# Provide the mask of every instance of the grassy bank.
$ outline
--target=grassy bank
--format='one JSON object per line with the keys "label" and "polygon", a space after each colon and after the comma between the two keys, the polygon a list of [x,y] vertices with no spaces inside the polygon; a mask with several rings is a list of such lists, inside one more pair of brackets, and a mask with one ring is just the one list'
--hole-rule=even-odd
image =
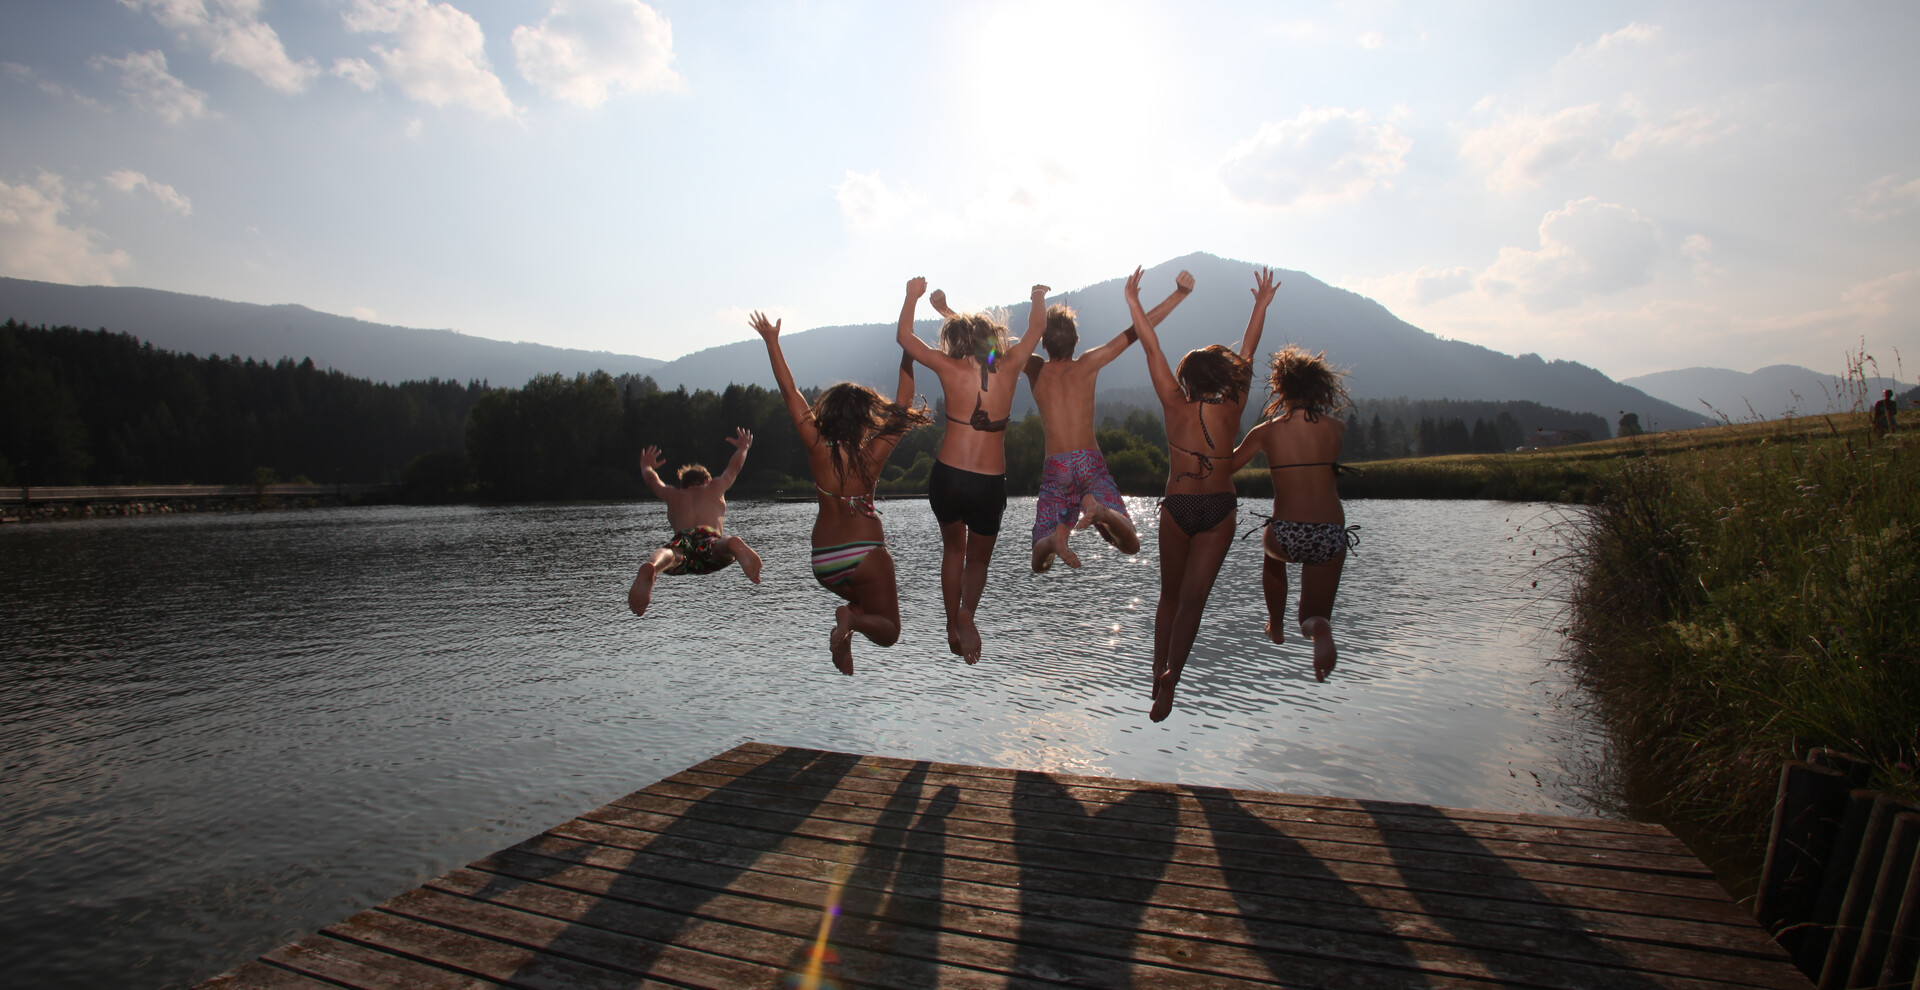
{"label": "grassy bank", "polygon": [[1701,848],[1718,852],[1722,875],[1739,882],[1756,874],[1780,763],[1816,744],[1861,754],[1879,767],[1875,786],[1913,798],[1920,727],[1920,437],[1871,438],[1861,417],[1835,417],[1666,435],[1639,444],[1597,477],[1603,492],[1577,545],[1579,571],[1571,628],[1575,661],[1618,745],[1636,798]]}

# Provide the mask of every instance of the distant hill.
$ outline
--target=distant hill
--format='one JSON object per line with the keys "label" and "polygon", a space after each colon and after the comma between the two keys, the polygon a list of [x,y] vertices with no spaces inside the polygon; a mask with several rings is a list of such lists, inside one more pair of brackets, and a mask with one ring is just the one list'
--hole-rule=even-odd
{"label": "distant hill", "polygon": [[[1355,397],[1482,400],[1528,400],[1557,408],[1592,413],[1612,424],[1622,411],[1636,412],[1649,428],[1680,428],[1708,424],[1706,413],[1664,402],[1583,365],[1526,354],[1515,357],[1465,342],[1444,340],[1405,322],[1371,299],[1328,285],[1304,273],[1282,270],[1280,291],[1269,313],[1261,350],[1271,352],[1290,342],[1328,353],[1329,359],[1352,370],[1349,386]],[[1195,274],[1197,290],[1161,327],[1163,343],[1173,360],[1193,347],[1239,340],[1250,313],[1254,265],[1197,252],[1150,268],[1143,293],[1150,306],[1172,289],[1174,275],[1183,268]],[[815,329],[783,335],[783,348],[799,383],[824,384],[845,379],[891,389],[899,360],[891,322]],[[732,382],[774,385],[761,342],[755,339],[705,349],[668,362],[650,373],[662,386],[716,389]],[[1052,297],[1077,309],[1083,346],[1103,342],[1129,325],[1122,293],[1123,277]],[[1135,350],[1108,367],[1100,379],[1103,399],[1126,395],[1139,404],[1154,405],[1144,361]],[[1015,332],[1024,327],[1028,303],[1007,306]],[[981,308],[999,301],[954,299],[957,309]],[[874,300],[877,311],[897,310],[898,297]],[[922,338],[931,340],[938,323],[930,319],[918,325]],[[1016,412],[1031,404],[1023,390]]]}
{"label": "distant hill", "polygon": [[1870,378],[1850,385],[1844,378],[1795,365],[1774,365],[1746,373],[1717,368],[1696,367],[1655,373],[1625,379],[1621,382],[1673,404],[1711,414],[1716,411],[1735,421],[1775,419],[1790,415],[1810,415],[1853,410],[1864,395],[1863,409],[1879,398],[1883,389],[1892,388],[1897,394],[1912,387],[1890,378]]}
{"label": "distant hill", "polygon": [[556,372],[570,374],[601,369],[614,373],[650,373],[663,363],[651,358],[474,337],[446,329],[420,329],[386,325],[318,312],[299,305],[257,305],[144,288],[65,285],[0,277],[0,320],[10,318],[28,325],[68,326],[126,332],[156,347],[194,355],[236,355],[266,360],[311,358],[319,366],[380,383],[438,378],[462,383],[481,379],[498,386],[520,386],[536,375]]}

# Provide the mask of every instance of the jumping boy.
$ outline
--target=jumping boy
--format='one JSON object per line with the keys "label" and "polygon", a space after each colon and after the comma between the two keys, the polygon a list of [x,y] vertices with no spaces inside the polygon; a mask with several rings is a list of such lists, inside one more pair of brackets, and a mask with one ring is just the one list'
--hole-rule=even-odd
{"label": "jumping boy", "polygon": [[750,581],[759,584],[762,565],[760,556],[740,538],[723,534],[726,505],[724,494],[741,472],[753,436],[741,427],[725,441],[737,448],[726,469],[715,479],[702,464],[683,465],[677,472],[678,488],[668,487],[655,470],[665,463],[658,446],[647,446],[641,453],[642,476],[651,491],[666,505],[668,521],[675,531],[673,538],[651,553],[629,590],[629,606],[637,616],[646,613],[655,581],[660,574],[706,574],[720,570],[737,559]]}
{"label": "jumping boy", "polygon": [[[1046,454],[1032,535],[1032,568],[1036,573],[1049,569],[1056,554],[1072,568],[1081,564],[1067,543],[1071,532],[1091,525],[1109,543],[1128,555],[1139,552],[1139,538],[1097,444],[1094,422],[1095,387],[1100,370],[1126,350],[1138,337],[1131,327],[1108,342],[1073,358],[1073,351],[1078,342],[1075,312],[1057,303],[1049,308],[1041,342],[1049,357],[1030,356],[1026,370],[1045,433]],[[1176,290],[1148,314],[1155,327],[1193,290],[1194,278],[1183,270],[1176,280]],[[948,314],[944,294],[936,292],[930,301],[944,316]]]}

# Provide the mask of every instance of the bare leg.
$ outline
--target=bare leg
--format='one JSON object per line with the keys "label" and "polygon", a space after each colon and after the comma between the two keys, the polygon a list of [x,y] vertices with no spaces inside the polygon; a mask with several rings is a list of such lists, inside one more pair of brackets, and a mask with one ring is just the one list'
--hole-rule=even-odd
{"label": "bare leg", "polygon": [[963,657],[965,651],[959,633],[960,628],[962,579],[966,561],[967,535],[964,522],[957,521],[940,527],[942,540],[941,585],[950,653]]}
{"label": "bare leg", "polygon": [[725,542],[726,549],[736,557],[744,574],[755,584],[761,583],[762,558],[743,540],[737,536],[731,536]]}
{"label": "bare leg", "polygon": [[1155,712],[1160,710],[1159,697],[1165,692],[1168,696],[1168,711],[1171,704],[1172,683],[1163,680],[1167,670],[1168,648],[1181,585],[1186,570],[1189,539],[1163,509],[1160,520],[1160,559],[1161,591],[1156,607],[1154,626],[1154,649],[1151,688]]}
{"label": "bare leg", "polygon": [[1262,584],[1268,615],[1265,631],[1270,640],[1277,644],[1284,643],[1284,619],[1288,589],[1288,580],[1284,563],[1268,553],[1263,555]]}
{"label": "bare leg", "polygon": [[[1178,682],[1195,639],[1208,597],[1231,543],[1236,513],[1210,529],[1195,535],[1187,542],[1186,563],[1178,589],[1166,646],[1166,664],[1157,684],[1159,688],[1150,716],[1155,721],[1164,720],[1171,711],[1174,687]],[[1163,609],[1166,588],[1163,583]]]}
{"label": "bare leg", "polygon": [[1301,632],[1312,639],[1314,646],[1314,670],[1317,680],[1324,681],[1334,668],[1337,660],[1337,651],[1331,630],[1330,615],[1340,580],[1345,553],[1323,564],[1305,565],[1302,569],[1302,589],[1299,613]]}
{"label": "bare leg", "polygon": [[1034,573],[1043,573],[1049,570],[1055,555],[1053,549],[1055,538],[1049,535],[1034,544],[1032,554],[1032,569]]}
{"label": "bare leg", "polygon": [[1057,527],[1053,538],[1055,550],[1063,562],[1073,568],[1081,567],[1081,562],[1077,555],[1070,549],[1069,540],[1072,529],[1064,523]]}
{"label": "bare leg", "polygon": [[1093,525],[1103,540],[1128,555],[1137,554],[1140,544],[1138,533],[1128,517],[1100,503],[1090,495],[1085,500],[1082,528],[1087,525]]}
{"label": "bare leg", "polygon": [[652,551],[647,562],[643,563],[629,591],[629,607],[637,617],[644,614],[649,605],[652,591],[659,574],[667,570],[677,562],[678,554],[674,551],[664,548],[659,548]]}
{"label": "bare leg", "polygon": [[968,531],[966,537],[964,570],[962,574],[960,629],[963,659],[970,664],[979,663],[983,649],[980,635],[974,620],[987,578],[990,558],[998,537]]}
{"label": "bare leg", "polygon": [[894,562],[884,546],[872,550],[840,587],[850,603],[849,629],[863,635],[877,646],[890,647],[897,642],[901,629]]}
{"label": "bare leg", "polygon": [[831,660],[836,669],[844,675],[852,676],[853,672],[851,645],[853,612],[851,606],[843,605],[835,609],[836,621],[829,638]]}

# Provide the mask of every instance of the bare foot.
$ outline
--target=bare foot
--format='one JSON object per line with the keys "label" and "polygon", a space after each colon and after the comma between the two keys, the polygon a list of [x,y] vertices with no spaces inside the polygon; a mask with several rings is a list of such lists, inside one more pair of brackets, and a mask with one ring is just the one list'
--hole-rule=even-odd
{"label": "bare foot", "polygon": [[851,651],[851,638],[853,631],[850,624],[852,616],[851,608],[843,605],[836,609],[836,623],[830,635],[830,650],[833,664],[840,673],[851,676],[854,672]]}
{"label": "bare foot", "polygon": [[733,541],[735,554],[739,562],[741,569],[751,582],[757,584],[761,583],[761,576],[763,564],[760,555],[743,541],[736,537]]}
{"label": "bare foot", "polygon": [[1300,621],[1301,632],[1313,639],[1314,649],[1314,671],[1317,681],[1324,682],[1336,665],[1337,654],[1329,620],[1320,616],[1313,616]]}
{"label": "bare foot", "polygon": [[1285,640],[1284,635],[1283,628],[1270,619],[1265,624],[1264,628],[1266,634],[1271,641],[1276,644],[1284,644]]}
{"label": "bare foot", "polygon": [[1175,688],[1177,681],[1171,678],[1169,674],[1164,673],[1155,678],[1153,703],[1150,709],[1150,720],[1157,723],[1165,720],[1171,713]]}
{"label": "bare foot", "polygon": [[1094,500],[1089,495],[1087,500],[1093,508],[1082,518],[1091,525],[1102,539],[1123,553],[1130,555],[1138,553],[1140,545],[1137,533],[1125,516]]}
{"label": "bare foot", "polygon": [[982,640],[971,614],[963,613],[958,627],[961,657],[970,665],[977,664],[982,656]]}
{"label": "bare foot", "polygon": [[1034,545],[1032,556],[1032,569],[1034,573],[1043,573],[1049,570],[1052,565],[1054,555],[1052,547],[1053,543],[1052,537],[1046,537]]}
{"label": "bare foot", "polygon": [[640,567],[638,574],[629,591],[629,607],[637,617],[644,614],[650,603],[651,592],[657,578],[657,573],[651,560]]}
{"label": "bare foot", "polygon": [[950,652],[957,656],[964,656],[965,649],[959,621],[950,618],[947,624],[948,643]]}

